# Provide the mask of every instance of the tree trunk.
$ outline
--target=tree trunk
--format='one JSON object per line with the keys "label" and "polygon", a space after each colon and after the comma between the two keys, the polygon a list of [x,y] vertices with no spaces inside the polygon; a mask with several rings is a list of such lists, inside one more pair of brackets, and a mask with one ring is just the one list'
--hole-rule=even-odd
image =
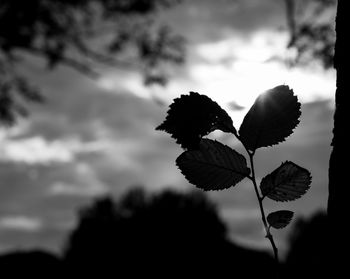
{"label": "tree trunk", "polygon": [[334,64],[337,74],[335,101],[335,107],[333,137],[332,144],[333,148],[330,159],[329,170],[329,188],[328,211],[330,233],[329,237],[330,251],[330,256],[329,258],[332,262],[332,272],[339,272],[344,271],[349,268],[348,264],[342,265],[348,256],[349,240],[350,235],[348,230],[350,217],[348,213],[350,205],[349,184],[350,172],[348,150],[350,147],[345,132],[350,126],[348,121],[350,121],[350,107],[346,109],[345,105],[350,104],[348,99],[350,88],[350,81],[347,70],[349,66],[349,60],[350,42],[348,37],[349,33],[348,31],[350,20],[347,19],[349,9],[348,8],[349,0],[338,0],[337,14],[336,19],[336,42],[335,49]]}

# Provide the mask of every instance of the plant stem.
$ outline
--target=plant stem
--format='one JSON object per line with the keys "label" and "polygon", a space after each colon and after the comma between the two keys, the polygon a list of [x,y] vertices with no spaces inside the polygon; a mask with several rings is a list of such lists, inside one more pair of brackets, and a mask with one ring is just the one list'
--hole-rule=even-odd
{"label": "plant stem", "polygon": [[271,244],[273,251],[275,260],[277,265],[279,265],[278,252],[278,250],[276,246],[272,235],[270,232],[269,227],[267,223],[265,214],[262,201],[263,201],[263,197],[259,194],[258,187],[256,181],[254,164],[254,160],[253,159],[254,153],[252,153],[247,150],[247,152],[249,155],[250,163],[252,174],[251,179],[254,186],[255,193],[256,193],[259,204],[259,206],[261,214],[263,224],[265,229],[266,235],[265,237],[268,238]]}

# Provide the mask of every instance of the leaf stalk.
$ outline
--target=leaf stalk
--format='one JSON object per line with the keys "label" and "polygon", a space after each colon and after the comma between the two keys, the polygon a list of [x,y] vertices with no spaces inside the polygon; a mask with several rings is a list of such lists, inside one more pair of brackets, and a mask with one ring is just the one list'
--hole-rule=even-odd
{"label": "leaf stalk", "polygon": [[275,261],[277,265],[279,265],[278,250],[271,233],[267,222],[265,212],[264,213],[263,200],[264,198],[259,192],[256,180],[254,162],[254,152],[249,152],[245,146],[245,148],[249,156],[250,165],[251,169],[251,178],[258,201],[262,222],[263,223],[266,234],[266,238],[270,241],[273,251]]}

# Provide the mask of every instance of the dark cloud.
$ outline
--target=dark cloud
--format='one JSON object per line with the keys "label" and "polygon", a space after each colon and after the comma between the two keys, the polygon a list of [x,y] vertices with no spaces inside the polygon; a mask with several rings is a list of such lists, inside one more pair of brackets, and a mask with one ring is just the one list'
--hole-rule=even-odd
{"label": "dark cloud", "polygon": [[233,101],[229,103],[228,106],[231,110],[236,111],[240,111],[244,109],[245,107],[238,104],[237,102]]}

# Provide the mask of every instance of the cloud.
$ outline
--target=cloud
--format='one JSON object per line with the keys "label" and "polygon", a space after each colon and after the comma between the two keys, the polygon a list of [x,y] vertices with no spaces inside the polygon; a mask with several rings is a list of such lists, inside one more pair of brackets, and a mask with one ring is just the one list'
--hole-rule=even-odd
{"label": "cloud", "polygon": [[35,232],[41,229],[42,227],[42,223],[39,218],[35,218],[24,216],[5,216],[7,217],[2,217],[0,220],[0,230],[19,230],[31,232]]}
{"label": "cloud", "polygon": [[283,33],[270,30],[262,30],[264,31],[255,30],[248,39],[241,36],[227,36],[223,39],[205,43],[200,43],[196,44],[198,55],[210,62],[220,62],[224,61],[225,65],[225,58],[233,62],[238,59],[246,61],[257,62],[263,63],[274,56],[283,56],[286,52],[286,45],[288,41],[288,36],[284,31]]}
{"label": "cloud", "polygon": [[60,182],[56,182],[52,184],[48,192],[52,195],[69,195],[76,196],[74,195],[82,196],[92,196],[94,197],[102,194],[106,194],[105,188],[103,187],[97,186],[96,184],[92,185],[76,186],[78,185],[64,183]]}
{"label": "cloud", "polygon": [[101,195],[108,194],[108,189],[105,184],[102,183],[96,175],[95,171],[91,167],[91,166],[85,163],[80,162],[75,165],[76,173],[75,182],[69,183],[62,181],[56,181],[52,183],[48,190],[48,195],[59,195],[84,196],[95,197]]}
{"label": "cloud", "polygon": [[243,208],[230,207],[226,208],[222,208],[220,211],[222,215],[225,219],[229,219],[235,222],[251,222],[251,219],[255,220],[259,218],[260,217],[260,213],[258,209],[259,208]]}
{"label": "cloud", "polygon": [[[164,104],[168,104],[181,94],[186,94],[190,91],[195,91],[207,95],[216,101],[224,108],[230,108],[230,104],[235,103],[237,108],[246,107],[239,111],[229,112],[235,124],[239,125],[247,111],[259,94],[278,85],[285,84],[290,86],[298,97],[303,103],[324,100],[333,99],[335,90],[335,70],[325,70],[317,66],[308,68],[289,67],[279,61],[269,59],[276,55],[283,57],[287,56],[286,46],[288,37],[286,33],[269,30],[256,30],[251,32],[251,36],[248,38],[241,36],[228,35],[224,38],[207,42],[194,42],[188,46],[190,54],[189,61],[180,75],[175,76],[166,88],[151,87],[138,90],[135,85],[140,86],[140,82],[133,82],[135,90],[142,93],[143,98],[150,100],[155,99],[160,100]],[[104,78],[106,82],[110,82],[109,92],[120,90],[119,84],[128,83],[119,78],[118,73],[110,72]]]}
{"label": "cloud", "polygon": [[239,0],[235,1],[221,0],[216,1],[204,0],[195,0],[193,1],[186,1],[181,5],[163,15],[164,20],[176,29],[181,30],[190,42],[199,42],[210,41],[220,39],[229,35],[235,34],[239,36],[249,36],[251,32],[258,30],[271,29],[279,29],[286,26],[285,9],[283,1],[273,0]]}
{"label": "cloud", "polygon": [[[59,250],[68,232],[76,223],[76,213],[78,208],[90,202],[97,195],[108,193],[118,196],[133,185],[144,185],[149,189],[156,190],[166,186],[188,188],[195,187],[186,181],[174,164],[175,159],[182,151],[167,134],[154,131],[154,127],[165,117],[167,108],[157,106],[148,100],[131,95],[106,93],[96,90],[96,92],[73,92],[81,97],[66,95],[64,102],[57,101],[53,112],[44,106],[37,110],[27,122],[26,128],[13,134],[8,140],[8,144],[29,141],[36,138],[41,140],[47,150],[56,145],[62,146],[72,154],[72,159],[58,164],[23,164],[18,161],[1,161],[0,166],[0,205],[2,217],[9,216],[23,216],[23,212],[41,220],[45,224],[35,237],[43,236],[44,240],[42,244],[30,234],[22,232],[10,235],[7,230],[0,233],[1,243],[7,243],[15,247],[19,243],[25,247],[33,245]],[[330,149],[329,143],[332,120],[332,109],[327,101],[319,101],[303,105],[303,118],[294,135],[284,143],[275,148],[259,150],[256,155],[259,179],[279,165],[284,160],[292,160],[311,170],[314,182],[306,196],[297,202],[288,204],[288,209],[296,210],[296,216],[307,215],[325,206],[328,157]],[[223,209],[223,216],[229,225],[231,238],[243,244],[247,244],[262,248],[267,247],[259,218],[256,214],[257,202],[250,182],[246,181],[225,192],[210,193],[210,197]],[[281,248],[286,242],[288,229],[284,233],[275,233]],[[278,209],[278,205],[266,202],[268,211]],[[236,141],[231,137],[226,144],[236,145]],[[64,118],[64,125],[57,124]]]}
{"label": "cloud", "polygon": [[[59,68],[53,72],[41,69],[38,64],[25,65],[24,69],[32,82],[38,84],[47,97],[44,105],[30,105],[32,115],[13,129],[0,132],[0,218],[13,217],[21,216],[22,227],[26,216],[41,221],[41,227],[36,232],[0,230],[0,244],[8,248],[21,246],[26,247],[39,246],[59,250],[68,232],[77,222],[76,212],[80,207],[89,203],[96,196],[107,193],[117,197],[134,185],[144,185],[147,189],[156,190],[170,186],[180,188],[192,188],[176,167],[174,161],[183,152],[168,135],[153,129],[163,121],[168,107],[153,103],[154,95],[168,105],[173,98],[193,90],[208,95],[225,108],[235,103],[235,108],[245,108],[231,113],[235,124],[239,123],[257,95],[267,89],[285,83],[291,86],[304,103],[302,120],[295,132],[286,142],[276,147],[260,149],[256,155],[257,174],[259,179],[286,160],[292,160],[311,170],[313,177],[313,183],[307,195],[297,202],[288,204],[288,209],[296,210],[296,216],[307,215],[325,206],[327,195],[327,175],[332,119],[332,109],[328,102],[334,91],[334,73],[315,70],[288,69],[273,61],[264,61],[273,53],[283,51],[287,34],[266,30],[279,27],[284,16],[280,2],[276,0],[222,1],[196,1],[187,1],[166,19],[187,34],[189,39],[189,63],[172,81],[167,88],[142,88],[142,78],[135,73],[123,73],[119,71],[109,71],[97,81],[88,79],[66,68]],[[209,194],[222,210],[222,215],[229,224],[232,239],[267,248],[257,209],[257,202],[248,180],[228,190]],[[228,135],[219,134],[221,140],[243,153],[236,140]],[[285,233],[276,233],[279,244],[286,243],[288,229]],[[277,209],[280,204],[265,202],[269,211]]]}
{"label": "cloud", "polygon": [[21,162],[29,164],[38,163],[46,163],[55,162],[62,163],[72,161],[73,155],[71,151],[61,142],[57,141],[47,142],[43,138],[37,137],[28,138],[12,141],[1,141],[0,154],[0,158],[4,161]]}
{"label": "cloud", "polygon": [[118,70],[114,70],[106,73],[102,76],[96,81],[97,86],[102,89],[107,91],[112,92],[117,90],[123,92],[129,92],[141,98],[151,98],[152,96],[149,89],[144,86],[144,82],[143,78],[141,74],[137,72],[125,72]]}
{"label": "cloud", "polygon": [[39,243],[33,236],[23,231],[10,234],[7,229],[0,232],[0,243],[3,249],[20,246],[27,247],[37,246],[60,250],[63,240],[76,223],[76,212],[82,206],[90,202],[94,197],[108,193],[117,196],[134,185],[144,185],[149,189],[155,190],[170,185],[187,184],[175,167],[174,160],[181,151],[167,135],[153,130],[165,115],[166,107],[160,107],[149,100],[125,92],[101,90],[95,83],[72,75],[71,83],[66,83],[67,73],[59,70],[54,74],[43,71],[32,77],[34,82],[40,82],[44,91],[50,92],[44,105],[32,107],[30,118],[21,121],[18,127],[0,132],[1,147],[0,174],[0,219],[9,216],[21,216],[25,213],[38,219],[44,224],[40,230],[36,231],[36,237],[43,236],[43,242]]}
{"label": "cloud", "polygon": [[233,101],[229,103],[228,102],[228,106],[231,110],[236,111],[240,111],[244,109],[245,107],[238,104],[234,101]]}
{"label": "cloud", "polygon": [[42,249],[54,252],[58,254],[62,253],[61,247],[65,244],[65,232],[56,228],[44,227],[38,231],[14,230],[0,230],[0,237],[1,241],[0,246],[0,252],[4,253],[15,250],[23,250]]}
{"label": "cloud", "polygon": [[[234,100],[239,104],[248,105],[252,103],[257,95],[268,89],[281,84],[286,84],[292,87],[301,100],[305,102],[309,102],[318,99],[328,99],[333,96],[335,89],[335,71],[326,71],[320,68],[289,68],[279,62],[271,61],[266,61],[275,54],[280,54],[283,56],[286,51],[285,46],[286,39],[285,35],[274,32],[264,32],[255,32],[250,41],[240,37],[234,38],[229,37],[221,41],[212,42],[203,44],[196,44],[198,54],[212,60],[209,64],[204,61],[199,61],[189,66],[188,70],[195,86],[199,92],[204,92],[209,95],[226,102]],[[223,58],[227,59],[232,58],[230,63],[221,63]]]}

